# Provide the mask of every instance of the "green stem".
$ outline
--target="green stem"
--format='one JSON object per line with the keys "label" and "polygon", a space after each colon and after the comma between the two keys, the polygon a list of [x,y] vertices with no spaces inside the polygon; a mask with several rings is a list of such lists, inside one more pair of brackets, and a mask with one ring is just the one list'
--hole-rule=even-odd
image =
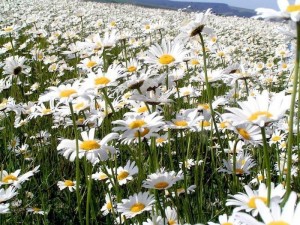
{"label": "green stem", "polygon": [[286,201],[288,198],[291,191],[291,176],[292,160],[292,156],[293,136],[293,131],[294,119],[295,109],[296,97],[298,85],[299,70],[300,52],[300,22],[297,22],[297,40],[295,70],[293,82],[293,89],[291,99],[290,111],[289,116],[289,131],[288,136],[287,157],[287,165],[286,186],[286,193],[284,201]]}
{"label": "green stem", "polygon": [[271,194],[271,184],[270,163],[270,159],[268,150],[268,146],[266,138],[265,128],[263,127],[261,127],[261,132],[263,140],[264,159],[266,169],[267,177],[266,181],[267,183],[267,191],[268,189],[267,201],[268,205],[270,204]]}
{"label": "green stem", "polygon": [[205,47],[204,40],[202,35],[200,31],[199,34],[199,35],[201,42],[202,49],[203,55],[204,66],[203,68],[205,76],[205,80],[207,91],[209,105],[213,122],[214,124],[215,129],[219,144],[222,151],[222,154],[225,155],[225,154],[222,142],[220,136],[215,118],[215,113],[213,109],[212,103],[212,99],[211,88],[208,80],[207,67],[206,61],[207,59]]}
{"label": "green stem", "polygon": [[79,186],[80,182],[80,171],[79,162],[80,164],[79,157],[79,146],[78,139],[77,126],[74,112],[73,107],[71,102],[69,102],[70,111],[71,111],[73,125],[74,127],[74,131],[76,142],[76,162],[75,160],[76,166],[76,191],[77,203],[77,207],[79,219],[80,224],[82,225],[83,219],[82,221],[81,206],[80,208],[81,203],[81,199]]}

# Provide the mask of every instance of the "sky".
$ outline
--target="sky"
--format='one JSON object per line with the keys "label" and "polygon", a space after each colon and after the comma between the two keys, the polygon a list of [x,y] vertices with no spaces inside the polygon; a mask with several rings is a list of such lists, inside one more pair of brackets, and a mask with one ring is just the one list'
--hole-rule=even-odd
{"label": "sky", "polygon": [[190,2],[208,2],[221,3],[225,3],[232,6],[245,8],[254,9],[262,7],[265,8],[271,8],[277,10],[279,10],[277,4],[277,0],[179,0],[177,1]]}

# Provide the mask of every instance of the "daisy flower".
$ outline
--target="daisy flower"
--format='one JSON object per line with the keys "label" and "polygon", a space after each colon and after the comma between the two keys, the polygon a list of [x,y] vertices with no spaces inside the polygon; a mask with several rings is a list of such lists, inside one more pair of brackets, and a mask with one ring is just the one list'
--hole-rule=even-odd
{"label": "daisy flower", "polygon": [[86,58],[80,62],[77,66],[82,69],[87,71],[91,71],[95,68],[103,64],[102,60],[97,56],[93,56],[90,58]]}
{"label": "daisy flower", "polygon": [[287,19],[291,19],[296,22],[298,22],[300,19],[300,13],[299,1],[297,0],[295,0],[295,4],[290,4],[288,0],[277,0],[277,4],[280,10],[281,11],[277,11],[273,9],[265,8],[258,8],[255,10],[258,15],[254,17],[256,18],[271,19],[280,19],[284,20]]}
{"label": "daisy flower", "polygon": [[142,137],[149,133],[151,129],[157,131],[161,129],[164,124],[162,120],[163,116],[158,116],[156,112],[154,112],[154,113],[146,115],[134,114],[129,116],[124,120],[117,120],[112,122],[113,124],[118,125],[120,125],[115,127],[114,126],[113,131],[124,131],[124,133],[119,137],[123,138],[134,137],[138,137],[139,135]]}
{"label": "daisy flower", "polygon": [[155,173],[148,175],[147,179],[144,181],[142,186],[146,188],[153,189],[159,189],[157,190],[167,189],[171,187],[178,181],[183,179],[183,175],[180,173],[181,174],[177,174],[173,171],[169,172],[167,172],[162,169],[163,170],[158,171]]}
{"label": "daisy flower", "polygon": [[223,162],[224,168],[219,169],[219,172],[224,172],[230,174],[234,173],[237,175],[241,176],[250,174],[250,169],[256,165],[256,164],[253,159],[252,159],[250,154],[245,153],[242,151],[243,152],[239,152],[236,156],[235,171],[233,171],[233,157],[229,157],[231,158],[228,160],[224,160],[223,158]]}
{"label": "daisy flower", "polygon": [[176,114],[176,118],[171,120],[173,121],[171,122],[169,122],[167,126],[171,129],[185,129],[189,128],[196,127],[196,125],[201,119],[203,117],[198,115],[198,110],[196,109],[189,109],[187,110],[183,110],[179,113]]}
{"label": "daisy flower", "polygon": [[271,146],[273,144],[279,143],[283,141],[287,134],[285,133],[281,133],[281,131],[279,130],[275,130],[271,137],[269,141],[269,145]]}
{"label": "daisy flower", "polygon": [[16,191],[16,188],[12,186],[10,186],[6,189],[2,188],[1,190],[0,188],[0,203],[4,202],[11,199],[12,198],[18,194]]}
{"label": "daisy flower", "polygon": [[[104,161],[108,159],[109,153],[113,154],[117,151],[112,147],[111,147],[106,144],[110,141],[118,138],[118,134],[114,133],[107,134],[102,140],[94,139],[95,133],[95,128],[91,128],[89,132],[83,131],[81,134],[83,140],[78,140],[79,149],[78,156],[79,158],[86,157],[86,159],[92,163],[96,163],[100,160]],[[76,140],[63,139],[57,147],[57,149],[63,156],[71,161],[71,162],[75,160],[76,156]]]}
{"label": "daisy flower", "polygon": [[86,86],[87,89],[91,88],[97,90],[105,87],[116,86],[118,85],[117,79],[118,79],[121,77],[122,73],[122,68],[118,65],[110,65],[108,69],[104,74],[100,68],[95,75],[95,73],[89,73],[87,78],[83,80],[83,85]]}
{"label": "daisy flower", "polygon": [[211,15],[211,9],[207,9],[205,13],[199,13],[195,14],[195,18],[194,18],[185,26],[181,28],[181,32],[180,36],[183,37],[193,37],[200,33],[200,32],[208,34],[212,34],[213,32],[213,30],[211,28],[205,27],[206,21],[209,15]]}
{"label": "daisy flower", "polygon": [[102,213],[104,216],[110,213],[114,210],[114,203],[112,202],[112,198],[114,197],[109,197],[111,196],[107,193],[105,196],[105,202],[101,209]]}
{"label": "daisy flower", "polygon": [[24,64],[26,60],[26,58],[22,56],[10,56],[12,57],[8,57],[5,61],[5,64],[3,68],[4,75],[5,74],[12,75],[16,76],[22,74],[28,74],[29,72],[29,67],[25,65]]}
{"label": "daisy flower", "polygon": [[163,39],[161,45],[157,44],[150,46],[150,47],[145,58],[144,56],[144,62],[147,64],[151,64],[152,67],[159,66],[157,67],[167,66],[171,66],[177,63],[183,62],[183,60],[187,54],[188,52],[184,47],[183,43],[179,40],[176,40],[173,42]]}
{"label": "daisy flower", "polygon": [[[268,204],[267,199],[268,191],[266,186],[264,183],[260,183],[258,190],[253,190],[247,185],[244,186],[246,193],[240,193],[233,195],[234,196],[230,195],[233,199],[228,199],[226,203],[226,206],[236,206],[233,211],[234,213],[237,212],[244,210],[247,212],[251,212],[254,217],[258,214],[257,204],[256,206],[257,201],[255,200],[260,199],[264,204]],[[279,185],[275,187],[273,182],[272,184],[271,182],[271,192],[270,205],[274,204],[274,203],[278,204],[280,203],[285,192],[283,185],[279,184]]]}
{"label": "daisy flower", "polygon": [[28,180],[32,176],[36,173],[38,172],[39,166],[37,166],[32,170],[25,173],[21,175],[19,175],[21,171],[20,169],[12,173],[8,173],[7,171],[3,170],[1,171],[0,176],[0,186],[8,184],[10,184],[15,187],[19,189],[21,188],[21,184]]}
{"label": "daisy flower", "polygon": [[288,199],[283,208],[278,204],[280,203],[274,203],[276,202],[271,203],[270,208],[267,207],[264,202],[260,199],[255,200],[255,203],[260,216],[263,222],[259,222],[258,220],[253,217],[245,213],[240,212],[235,215],[237,219],[246,225],[298,225],[300,220],[300,203],[296,204],[297,196],[295,192],[291,192],[291,193]]}
{"label": "daisy flower", "polygon": [[74,192],[72,191],[76,190],[76,181],[69,180],[65,180],[63,181],[58,181],[57,185],[60,190],[62,190],[66,188],[68,188],[70,192]]}
{"label": "daisy flower", "polygon": [[170,225],[174,225],[178,224],[179,221],[178,220],[177,210],[170,207],[170,206],[167,206],[166,210],[165,208],[165,215],[167,222],[166,220],[166,224]]}
{"label": "daisy flower", "polygon": [[261,94],[259,94],[255,97],[249,96],[247,101],[241,102],[237,102],[241,108],[228,108],[226,109],[232,113],[226,113],[221,116],[225,119],[231,120],[234,126],[239,124],[246,123],[254,124],[259,126],[264,127],[267,123],[279,120],[284,116],[286,111],[290,105],[290,96],[286,96],[284,92],[276,93],[270,100],[268,91],[264,90]]}
{"label": "daisy flower", "polygon": [[30,213],[44,215],[45,214],[45,210],[44,212],[41,208],[33,207],[29,207],[31,208],[26,208],[26,211]]}
{"label": "daisy flower", "polygon": [[137,194],[135,194],[131,196],[130,195],[128,199],[122,199],[122,203],[118,203],[117,206],[117,211],[127,218],[132,218],[139,214],[143,213],[145,211],[151,211],[152,207],[155,202],[154,196],[149,194],[148,192],[140,192]]}
{"label": "daisy flower", "polygon": [[117,170],[117,180],[119,184],[119,185],[123,185],[127,183],[129,181],[133,180],[133,175],[138,174],[138,168],[135,163],[136,162],[131,162],[130,160],[126,163],[125,167],[118,167]]}

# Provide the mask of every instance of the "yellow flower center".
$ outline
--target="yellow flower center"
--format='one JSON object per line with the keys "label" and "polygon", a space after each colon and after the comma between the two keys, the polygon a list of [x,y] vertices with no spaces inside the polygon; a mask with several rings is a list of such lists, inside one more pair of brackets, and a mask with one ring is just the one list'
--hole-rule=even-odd
{"label": "yellow flower center", "polygon": [[98,149],[100,148],[100,144],[98,144],[98,142],[94,140],[85,140],[87,141],[83,141],[80,145],[80,148],[86,151],[95,150],[93,149]]}
{"label": "yellow flower center", "polygon": [[216,54],[220,57],[224,57],[225,55],[226,54],[222,51],[221,51]]}
{"label": "yellow flower center", "polygon": [[116,25],[116,23],[117,22],[113,21],[109,24],[113,27],[117,26]]}
{"label": "yellow flower center", "polygon": [[91,60],[85,65],[89,68],[91,68],[97,65],[97,62]]}
{"label": "yellow flower center", "polygon": [[157,143],[161,143],[165,141],[166,139],[159,137],[161,138],[157,138],[156,141]]}
{"label": "yellow flower center", "polygon": [[63,90],[60,92],[60,96],[61,98],[65,97],[69,97],[73,94],[77,93],[77,91],[73,89],[66,89],[68,90]]}
{"label": "yellow flower center", "polygon": [[223,223],[220,224],[222,225],[233,225],[233,223],[227,222]]}
{"label": "yellow flower center", "polygon": [[128,72],[134,72],[138,69],[134,66],[130,66],[127,68]]}
{"label": "yellow flower center", "polygon": [[6,32],[11,32],[13,29],[13,27],[9,26],[10,27],[5,27],[3,30]]}
{"label": "yellow flower center", "polygon": [[267,224],[268,225],[288,225],[290,224],[284,221],[274,221]]}
{"label": "yellow flower center", "polygon": [[168,225],[173,225],[177,224],[176,220],[171,219],[169,220],[168,221]]}
{"label": "yellow flower center", "polygon": [[202,126],[204,127],[208,127],[212,124],[210,122],[205,120],[206,121],[202,121]]}
{"label": "yellow flower center", "polygon": [[150,130],[148,128],[144,128],[144,130],[142,132],[138,131],[137,130],[134,134],[135,137],[140,137],[138,136],[143,137],[148,134]]}
{"label": "yellow flower center", "polygon": [[187,121],[183,120],[179,120],[181,121],[175,121],[174,123],[175,125],[180,127],[184,127],[188,125]]}
{"label": "yellow flower center", "polygon": [[300,5],[299,4],[297,5],[289,5],[286,10],[288,12],[295,12],[300,11]]}
{"label": "yellow flower center", "polygon": [[74,186],[74,182],[70,180],[65,180],[64,182],[65,186],[70,187]]}
{"label": "yellow flower center", "polygon": [[155,188],[158,189],[166,189],[164,188],[168,187],[169,183],[167,182],[161,181],[163,182],[159,182],[154,185]]}
{"label": "yellow flower center", "polygon": [[249,117],[248,118],[249,121],[253,121],[257,120],[260,116],[265,116],[263,117],[271,118],[273,115],[270,113],[266,111],[258,111],[254,113]]}
{"label": "yellow flower center", "polygon": [[106,174],[102,173],[99,175],[99,179],[101,180],[109,178],[108,177]]}
{"label": "yellow flower center", "polygon": [[109,202],[106,204],[106,208],[109,210],[113,209],[112,208],[112,204],[113,203]]}
{"label": "yellow flower center", "polygon": [[143,113],[147,111],[147,107],[145,106],[138,108],[137,112],[139,113]]}
{"label": "yellow flower center", "polygon": [[145,25],[145,29],[148,29],[146,30],[150,29],[150,25]]}
{"label": "yellow flower center", "polygon": [[82,103],[78,103],[73,106],[74,108],[74,109],[78,110],[82,109],[85,105],[84,102],[80,102]]}
{"label": "yellow flower center", "polygon": [[126,171],[122,171],[117,175],[117,179],[120,180],[122,180],[128,177],[129,173]]}
{"label": "yellow flower center", "polygon": [[198,107],[206,110],[210,110],[208,109],[210,108],[208,104],[199,104]]}
{"label": "yellow flower center", "polygon": [[42,112],[42,114],[46,114],[51,113],[51,109],[43,109]]}
{"label": "yellow flower center", "polygon": [[142,203],[136,202],[138,203],[133,204],[130,209],[130,211],[136,213],[142,211],[145,207],[146,206]]}
{"label": "yellow flower center", "polygon": [[41,209],[36,207],[34,207],[31,209],[35,212],[37,212],[41,211]]}
{"label": "yellow flower center", "polygon": [[275,142],[282,140],[281,139],[281,137],[279,136],[274,136],[270,139]]}
{"label": "yellow flower center", "polygon": [[256,178],[260,181],[262,181],[264,178],[264,176],[262,175],[260,175]]}
{"label": "yellow flower center", "polygon": [[147,123],[143,120],[138,119],[138,120],[133,121],[128,125],[130,129],[133,129],[140,128]]}
{"label": "yellow flower center", "polygon": [[242,175],[244,172],[244,170],[242,169],[236,169],[235,172],[237,175]]}
{"label": "yellow flower center", "polygon": [[94,82],[96,86],[97,85],[105,85],[109,83],[110,81],[111,80],[106,77],[102,76],[103,77],[99,77],[95,78]]}
{"label": "yellow flower center", "polygon": [[10,181],[17,181],[18,180],[17,177],[11,174],[8,175],[2,178],[2,182],[7,183]]}
{"label": "yellow flower center", "polygon": [[283,63],[282,66],[283,69],[286,69],[287,68],[287,64],[285,63]]}
{"label": "yellow flower center", "polygon": [[246,140],[250,140],[251,138],[250,134],[244,129],[242,128],[238,128],[237,130],[240,135]]}
{"label": "yellow flower center", "polygon": [[175,61],[175,58],[171,55],[167,54],[163,54],[160,58],[159,56],[159,63],[165,65],[167,65]]}
{"label": "yellow flower center", "polygon": [[225,122],[221,122],[220,124],[220,128],[222,128],[223,129],[227,127],[227,123]]}
{"label": "yellow flower center", "polygon": [[199,65],[201,63],[196,59],[192,59],[191,62],[192,65]]}
{"label": "yellow flower center", "polygon": [[255,197],[251,197],[247,204],[249,204],[247,205],[251,208],[257,208],[256,205],[255,200],[258,199],[262,200],[266,205],[267,203],[267,198],[258,196],[253,196]]}

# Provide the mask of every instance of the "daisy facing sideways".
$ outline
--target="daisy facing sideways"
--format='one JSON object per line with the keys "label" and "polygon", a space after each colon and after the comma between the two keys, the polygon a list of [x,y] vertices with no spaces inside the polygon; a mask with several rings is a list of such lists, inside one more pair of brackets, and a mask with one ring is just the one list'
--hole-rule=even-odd
{"label": "daisy facing sideways", "polygon": [[[233,211],[235,213],[244,210],[247,212],[251,212],[253,216],[256,216],[258,213],[257,203],[257,199],[261,200],[264,204],[268,204],[267,199],[268,191],[266,186],[264,183],[260,183],[259,188],[258,190],[253,190],[247,185],[244,186],[246,193],[239,193],[229,197],[233,197],[233,199],[228,199],[226,203],[226,206],[236,206]],[[283,185],[279,184],[279,185],[275,187],[273,182],[272,184],[271,182],[271,192],[270,205],[280,203],[284,194],[286,190],[284,189]]]}
{"label": "daisy facing sideways", "polygon": [[[108,142],[118,138],[118,134],[114,133],[107,134],[102,140],[95,139],[95,128],[91,128],[89,132],[85,131],[81,132],[82,140],[78,141],[79,148],[78,152],[78,156],[80,159],[84,157],[92,163],[96,163],[100,160],[104,161],[108,159],[109,156],[108,153],[114,154],[117,151],[112,147],[107,145]],[[64,139],[60,143],[57,147],[58,152],[71,161],[71,162],[75,160],[76,156],[76,140]]]}
{"label": "daisy facing sideways", "polygon": [[264,90],[261,94],[259,94],[255,97],[249,96],[247,101],[241,102],[237,102],[241,108],[226,108],[231,113],[226,113],[222,115],[223,119],[232,121],[232,125],[235,126],[239,124],[246,123],[254,124],[263,127],[270,122],[276,121],[280,119],[285,116],[285,112],[290,106],[290,95],[286,96],[284,92],[276,93],[270,99],[269,95],[270,95],[268,91]]}
{"label": "daisy facing sideways", "polygon": [[255,200],[255,203],[260,216],[261,217],[263,222],[260,222],[256,219],[249,215],[245,213],[238,213],[236,214],[236,218],[241,222],[246,225],[299,225],[300,217],[300,203],[296,204],[297,197],[296,193],[295,192],[291,192],[291,193],[288,200],[285,204],[283,208],[280,207],[279,203],[271,203],[270,208],[267,207],[262,200],[259,199]]}
{"label": "daisy facing sideways", "polygon": [[117,211],[127,218],[132,218],[139,214],[140,214],[145,211],[150,211],[152,210],[152,206],[155,202],[154,196],[149,194],[148,192],[138,192],[140,193],[129,196],[129,199],[123,199],[122,202],[117,204]]}

